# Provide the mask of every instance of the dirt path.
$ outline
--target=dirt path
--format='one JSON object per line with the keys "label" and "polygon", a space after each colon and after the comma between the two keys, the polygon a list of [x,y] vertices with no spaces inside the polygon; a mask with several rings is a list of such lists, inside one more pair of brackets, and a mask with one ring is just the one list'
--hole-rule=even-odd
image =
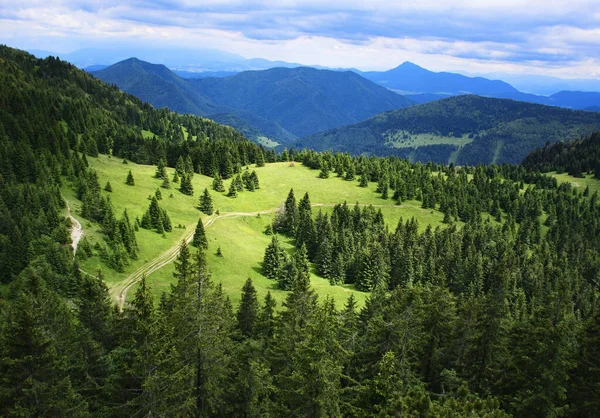
{"label": "dirt path", "polygon": [[72,224],[71,233],[72,245],[74,252],[74,256],[76,252],[78,244],[81,239],[83,235],[83,229],[81,224],[76,218],[71,215],[71,211],[69,203],[67,199],[65,199],[66,204],[67,208],[67,214]]}
{"label": "dirt path", "polygon": [[[167,265],[177,258],[182,239],[189,244],[194,236],[195,224],[186,229],[181,239],[171,247],[157,257],[143,265],[121,282],[114,285],[111,290],[111,294],[117,295],[117,301],[120,311],[124,307],[128,291],[140,280],[144,274],[147,276]],[[220,219],[255,216],[265,214],[270,214],[276,212],[280,207],[266,210],[250,212],[229,212],[214,216],[208,219],[204,223],[205,229],[210,227],[216,221]],[[318,203],[310,205],[314,207],[333,207],[337,204]],[[402,207],[395,205],[370,205],[374,207]],[[359,206],[371,206],[368,204],[359,204]]]}

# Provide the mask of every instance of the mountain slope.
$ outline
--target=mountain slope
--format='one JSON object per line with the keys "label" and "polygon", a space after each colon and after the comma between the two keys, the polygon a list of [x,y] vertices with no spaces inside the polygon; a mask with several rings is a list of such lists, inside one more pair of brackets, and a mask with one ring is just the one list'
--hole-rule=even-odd
{"label": "mountain slope", "polygon": [[502,99],[487,98],[471,95],[453,97],[404,109],[386,112],[359,123],[313,135],[300,140],[294,145],[321,150],[347,151],[355,154],[368,153],[380,155],[398,155],[416,160],[427,161],[453,162],[461,164],[497,163],[518,163],[532,150],[543,145],[548,141],[570,140],[600,129],[600,115],[592,112],[576,111]]}
{"label": "mountain slope", "polygon": [[191,113],[203,116],[224,111],[225,110],[214,105],[205,98],[189,88],[186,81],[172,72],[163,65],[151,64],[135,58],[130,58],[99,71],[93,72],[95,76],[108,83],[115,84],[122,90],[152,104],[156,107],[168,107],[172,110],[182,113]]}
{"label": "mountain slope", "polygon": [[262,71],[251,71],[224,78],[210,78],[189,80],[197,91],[217,104],[248,111],[259,116],[276,122],[284,128],[297,136],[303,136],[334,127],[356,122],[384,111],[409,106],[412,102],[403,97],[351,72],[341,72],[321,70],[305,67],[297,68],[278,68]]}

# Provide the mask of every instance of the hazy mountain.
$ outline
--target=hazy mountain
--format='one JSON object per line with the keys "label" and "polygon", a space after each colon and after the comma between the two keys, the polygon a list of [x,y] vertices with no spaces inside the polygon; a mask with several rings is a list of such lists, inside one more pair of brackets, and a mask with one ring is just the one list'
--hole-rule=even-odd
{"label": "hazy mountain", "polygon": [[263,71],[244,72],[230,77],[221,78],[183,79],[163,65],[152,64],[133,58],[118,63],[94,73],[97,77],[141,98],[157,107],[167,107],[182,113],[189,113],[210,117],[217,114],[219,120],[248,133],[261,132],[252,139],[264,136],[281,143],[286,143],[299,137],[334,127],[356,122],[381,112],[410,105],[410,101],[391,91],[350,72],[340,72],[320,70],[309,68],[279,68]]}
{"label": "hazy mountain", "polygon": [[383,113],[359,123],[316,134],[299,140],[294,146],[323,150],[346,151],[354,154],[367,153],[380,155],[393,154],[415,160],[449,162],[464,164],[519,162],[531,151],[547,142],[573,139],[600,129],[600,115],[592,112],[577,111],[503,99],[486,98],[473,95],[463,95],[402,109]]}
{"label": "hazy mountain", "polygon": [[487,97],[504,98],[552,106],[557,106],[576,109],[581,109],[600,104],[600,93],[593,93],[574,91],[563,91],[547,96],[522,92],[504,81],[492,80],[481,77],[470,77],[460,74],[445,72],[433,72],[409,62],[405,62],[396,68],[382,72],[365,72],[360,74],[367,78],[404,95],[408,98],[418,103],[424,103],[455,95],[474,94]]}
{"label": "hazy mountain", "polygon": [[147,63],[136,58],[130,58],[99,71],[92,73],[105,82],[117,85],[121,90],[134,95],[142,100],[150,102],[155,107],[167,107],[180,113],[191,113],[204,116],[225,111],[225,109],[215,105],[192,89],[190,89],[187,81],[176,75],[163,65]]}
{"label": "hazy mountain", "polygon": [[360,74],[366,78],[394,90],[397,90],[404,93],[427,93],[451,95],[468,94],[489,95],[496,94],[519,93],[516,89],[510,85],[502,81],[496,80],[490,80],[480,77],[468,77],[458,74],[446,72],[432,72],[410,62],[406,62],[395,68],[382,72],[364,72]]}
{"label": "hazy mountain", "polygon": [[296,68],[276,68],[268,70],[244,72],[230,77],[189,80],[199,92],[216,104],[245,110],[277,123],[290,132],[299,137],[334,127],[356,122],[381,112],[411,105],[411,101],[352,72],[342,72],[322,70],[306,67]]}

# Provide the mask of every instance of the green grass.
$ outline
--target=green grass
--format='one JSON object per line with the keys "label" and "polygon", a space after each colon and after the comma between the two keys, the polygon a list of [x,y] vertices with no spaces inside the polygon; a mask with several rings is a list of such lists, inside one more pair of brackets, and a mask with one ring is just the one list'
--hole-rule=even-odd
{"label": "green grass", "polygon": [[[206,231],[209,244],[209,248],[206,252],[213,280],[217,283],[221,283],[225,292],[236,306],[239,301],[242,287],[247,278],[251,278],[258,292],[259,299],[262,300],[269,290],[280,306],[285,299],[287,292],[278,289],[275,282],[263,276],[260,272],[265,249],[271,240],[271,236],[267,236],[263,232],[265,228],[273,219],[273,215],[263,215],[257,216],[221,219],[214,222]],[[354,290],[349,286],[331,286],[327,280],[311,274],[311,283],[314,290],[322,297],[326,295],[333,297],[339,307],[343,306],[350,294],[354,294],[359,304],[363,304],[368,294]],[[169,291],[171,285],[177,281],[173,278],[174,266],[173,263],[149,276],[149,283],[156,294]],[[291,240],[280,237],[283,246],[290,254],[294,251]],[[216,251],[220,246],[223,257],[216,256]]]}
{"label": "green grass", "polygon": [[146,130],[142,130],[142,137],[145,139],[151,139],[156,135],[153,132]]}
{"label": "green grass", "polygon": [[571,176],[566,173],[558,174],[555,172],[546,173],[556,178],[559,183],[570,182],[577,190],[584,191],[586,187],[589,187],[590,195],[597,191],[600,195],[600,180],[594,178],[593,174],[588,174],[583,178],[579,178]]}
{"label": "green grass", "polygon": [[256,137],[256,142],[263,146],[267,148],[275,148],[279,143],[265,136],[260,136]]}
{"label": "green grass", "polygon": [[[235,199],[211,190],[212,178],[196,174],[193,179],[194,196],[187,196],[178,191],[178,184],[172,184],[173,188],[168,190],[160,188],[163,198],[159,203],[170,215],[174,230],[164,238],[155,232],[142,229],[136,234],[140,250],[140,259],[131,262],[125,272],[119,273],[110,269],[96,256],[80,264],[85,271],[92,273],[99,268],[103,269],[109,287],[114,287],[137,269],[182,240],[185,231],[176,226],[194,226],[200,217],[206,218],[197,208],[198,198],[205,187],[209,188],[215,208],[222,214],[229,212],[251,212],[275,209],[281,206],[292,187],[298,200],[308,191],[312,203],[333,204],[347,202],[350,206],[354,203],[380,205],[386,222],[391,229],[395,228],[399,218],[408,219],[415,216],[423,231],[428,225],[437,226],[442,225],[443,214],[438,211],[421,209],[421,203],[416,201],[405,202],[399,207],[395,207],[393,200],[383,200],[375,190],[376,184],[372,183],[366,188],[360,188],[357,181],[349,182],[337,177],[318,179],[318,170],[311,170],[298,163],[273,163],[261,168],[250,167],[257,171],[261,188],[253,192],[241,191]],[[218,220],[206,230],[210,244],[208,259],[215,281],[222,282],[226,292],[234,301],[238,300],[241,288],[247,277],[252,277],[261,296],[271,289],[278,301],[283,300],[285,293],[274,288],[274,283],[263,277],[259,271],[263,255],[270,238],[261,233],[273,215],[263,215],[260,219],[253,217],[224,218]],[[155,167],[131,163],[123,164],[121,159],[102,155],[98,158],[88,158],[91,167],[97,171],[102,188],[110,180],[113,193],[101,192],[110,196],[118,218],[126,208],[131,219],[142,216],[149,204],[149,198],[163,182],[154,177]],[[102,239],[98,226],[93,224],[79,216],[81,205],[71,188],[64,186],[63,193],[71,204],[72,214],[82,222],[84,233],[93,244]],[[337,304],[343,304],[350,292],[354,292],[362,302],[366,295],[341,286],[330,286],[327,281],[313,275],[313,287],[322,295],[328,294],[334,297]],[[172,264],[148,276],[156,292],[168,291],[172,280]],[[125,179],[130,168],[135,180],[135,186],[126,186]],[[219,258],[214,255],[217,245],[221,247],[225,257]],[[168,174],[171,179],[175,169],[167,169]],[[224,188],[228,189],[231,180],[226,180]],[[321,207],[325,211],[331,211],[333,207]],[[317,213],[320,208],[316,207],[312,210]]]}
{"label": "green grass", "polygon": [[392,148],[415,148],[430,145],[455,145],[461,148],[465,145],[472,142],[474,138],[469,138],[469,134],[465,134],[460,137],[448,136],[443,136],[432,133],[426,133],[412,134],[408,131],[400,130],[395,132],[389,132],[384,135],[386,141],[386,145]]}

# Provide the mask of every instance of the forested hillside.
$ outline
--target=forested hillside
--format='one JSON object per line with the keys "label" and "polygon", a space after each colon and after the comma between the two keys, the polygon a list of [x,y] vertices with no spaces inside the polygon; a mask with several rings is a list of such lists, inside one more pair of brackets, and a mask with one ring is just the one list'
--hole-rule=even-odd
{"label": "forested hillside", "polygon": [[518,163],[532,150],[547,143],[578,138],[600,128],[600,115],[590,112],[576,111],[509,100],[487,98],[471,95],[454,97],[404,109],[386,112],[359,123],[309,136],[298,141],[295,145],[320,151],[329,150],[358,154],[365,153],[376,155],[396,155],[416,161],[431,161],[462,164]]}
{"label": "forested hillside", "polygon": [[[107,416],[262,416],[335,417],[341,416],[504,417],[596,416],[600,403],[600,207],[597,194],[586,195],[555,179],[517,165],[463,166],[413,163],[395,157],[381,158],[309,151],[274,154],[244,139],[234,130],[200,118],[158,110],[56,59],[39,60],[19,51],[0,46],[0,281],[0,416]],[[199,223],[190,246],[180,243],[174,263],[172,285],[157,296],[142,271],[133,296],[120,309],[113,307],[106,284],[112,274],[174,232],[161,190],[140,199],[137,162],[157,165],[143,168],[147,178],[167,184],[177,177],[179,195],[194,194],[192,179],[211,174],[213,186],[192,206],[179,209],[197,214],[212,212],[208,193],[233,201],[260,186],[256,173],[276,159],[289,177],[299,168],[312,174],[309,192],[278,197],[265,185],[283,183],[284,177],[260,183],[263,198],[283,203],[263,232],[272,244],[265,246],[261,274],[286,293],[281,305],[268,293],[260,298],[251,279],[240,288],[240,303],[232,304],[224,283],[213,280],[205,249],[212,233]],[[85,225],[101,225],[97,247],[81,243],[74,258],[61,188],[77,195]],[[341,308],[315,291],[310,278],[313,269],[337,287],[343,284],[370,293],[362,307],[352,295]],[[382,204],[352,206],[343,202],[314,214],[310,196],[339,196],[342,181],[347,189]],[[406,210],[416,201],[423,213],[443,212],[443,221],[433,229],[406,217],[390,228],[383,213]],[[147,210],[137,222],[126,211],[115,213],[111,197],[143,200]],[[116,188],[89,167],[108,161],[126,167]],[[101,254],[106,269],[91,273],[81,271],[79,261],[93,253]],[[224,260],[217,268],[237,268],[237,254],[223,254],[220,246],[214,256]],[[259,202],[253,202],[253,218],[262,223]],[[142,229],[157,237],[141,243]]]}
{"label": "forested hillside", "polygon": [[252,135],[251,139],[259,141],[262,136],[280,143],[287,143],[300,137],[335,127],[357,122],[381,112],[411,105],[411,101],[354,73],[322,70],[307,67],[291,68],[277,68],[261,71],[248,71],[222,78],[183,79],[161,65],[155,65],[135,59],[129,59],[93,73],[99,78],[159,107],[167,106],[179,112],[206,116],[235,127]]}
{"label": "forested hillside", "polygon": [[555,171],[559,173],[565,172],[574,177],[580,177],[589,172],[594,173],[596,178],[600,178],[600,133],[597,132],[586,138],[565,143],[561,142],[554,144],[547,144],[542,148],[536,149],[524,159],[523,164],[527,168],[544,172]]}
{"label": "forested hillside", "polygon": [[230,77],[189,80],[198,91],[210,98],[214,103],[248,111],[277,123],[298,137],[359,121],[383,111],[406,107],[413,103],[409,100],[354,73],[322,70],[306,67],[297,68],[274,68],[269,70],[244,72]]}

